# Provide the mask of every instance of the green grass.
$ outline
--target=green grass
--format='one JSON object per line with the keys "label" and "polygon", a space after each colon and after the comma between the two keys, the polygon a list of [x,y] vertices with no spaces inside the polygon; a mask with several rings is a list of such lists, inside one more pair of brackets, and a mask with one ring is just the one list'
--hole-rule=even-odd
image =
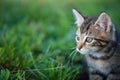
{"label": "green grass", "polygon": [[54,80],[74,80],[79,77],[79,73],[82,73],[84,69],[82,65],[83,64],[78,64],[81,62],[82,56],[83,55],[78,54],[74,51],[76,46],[74,38],[75,36],[75,31],[77,28],[74,24],[74,17],[72,13],[72,8],[76,8],[81,12],[86,15],[93,16],[97,16],[102,12],[104,11],[108,13],[111,17],[117,28],[119,28],[120,14],[119,16],[120,10],[119,1],[117,0],[105,0],[107,1],[102,0],[98,1],[94,0],[89,0],[91,1],[85,0],[76,1],[70,0],[65,1],[57,0],[0,0],[0,54],[0,80]]}

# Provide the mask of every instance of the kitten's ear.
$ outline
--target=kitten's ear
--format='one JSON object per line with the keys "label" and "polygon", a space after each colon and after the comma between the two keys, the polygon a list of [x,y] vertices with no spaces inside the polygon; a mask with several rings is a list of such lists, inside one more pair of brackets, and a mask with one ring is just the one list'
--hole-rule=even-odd
{"label": "kitten's ear", "polygon": [[74,9],[72,10],[76,20],[75,25],[76,23],[78,27],[80,27],[84,21],[84,20],[83,16],[76,10]]}
{"label": "kitten's ear", "polygon": [[107,32],[111,32],[110,31],[112,27],[111,25],[112,25],[111,19],[107,14],[103,12],[104,13],[101,13],[97,20],[95,24],[100,26],[101,28]]}

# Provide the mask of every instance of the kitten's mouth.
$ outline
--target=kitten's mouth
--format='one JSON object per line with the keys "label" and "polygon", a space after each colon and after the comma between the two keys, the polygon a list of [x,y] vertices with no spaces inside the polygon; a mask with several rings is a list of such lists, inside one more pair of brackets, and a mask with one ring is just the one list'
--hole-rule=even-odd
{"label": "kitten's mouth", "polygon": [[76,48],[77,52],[82,53],[80,54],[85,54],[89,52],[86,50],[81,49],[83,48],[80,49]]}
{"label": "kitten's mouth", "polygon": [[85,48],[78,49],[76,46],[76,51],[82,54],[91,54],[95,52],[96,52],[96,48],[92,49],[94,48],[90,49],[83,49]]}
{"label": "kitten's mouth", "polygon": [[79,53],[80,50],[77,48],[76,49]]}

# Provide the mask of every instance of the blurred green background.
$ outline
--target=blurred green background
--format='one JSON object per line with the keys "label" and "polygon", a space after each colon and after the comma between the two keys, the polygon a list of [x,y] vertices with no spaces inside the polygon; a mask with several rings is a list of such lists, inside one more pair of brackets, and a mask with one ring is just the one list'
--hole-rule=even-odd
{"label": "blurred green background", "polygon": [[80,76],[84,76],[86,77],[88,75],[82,75],[80,74],[84,73],[84,68],[81,59],[82,59],[82,55],[78,54],[75,50],[75,46],[76,46],[74,38],[75,36],[75,32],[77,28],[74,24],[75,19],[72,13],[72,9],[74,8],[78,10],[85,15],[94,16],[98,16],[101,12],[105,12],[109,14],[111,16],[112,20],[117,28],[118,29],[119,29],[120,13],[120,1],[118,0],[67,0],[61,1],[63,0],[0,0],[0,80],[81,80]]}

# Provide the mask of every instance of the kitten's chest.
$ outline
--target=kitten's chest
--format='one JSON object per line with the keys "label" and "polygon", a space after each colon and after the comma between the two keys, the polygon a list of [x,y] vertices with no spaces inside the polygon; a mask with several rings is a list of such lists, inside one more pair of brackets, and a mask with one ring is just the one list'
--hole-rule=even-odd
{"label": "kitten's chest", "polygon": [[92,67],[93,69],[102,73],[107,74],[111,71],[111,67],[109,66],[111,66],[109,62],[105,60],[97,60],[89,59],[88,57],[87,61],[88,67]]}

